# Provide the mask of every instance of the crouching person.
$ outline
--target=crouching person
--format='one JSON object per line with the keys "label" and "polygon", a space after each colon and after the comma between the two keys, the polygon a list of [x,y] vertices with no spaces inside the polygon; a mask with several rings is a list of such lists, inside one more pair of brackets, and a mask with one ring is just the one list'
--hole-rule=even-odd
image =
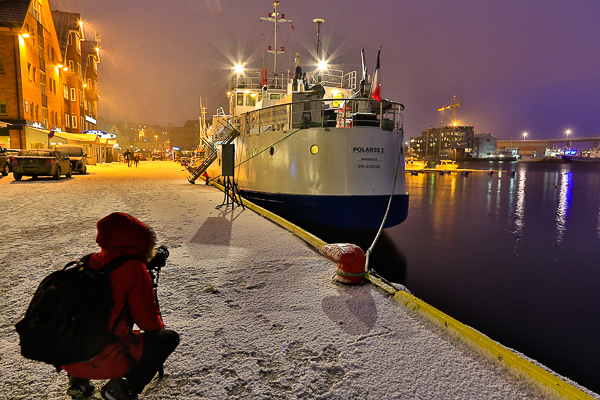
{"label": "crouching person", "polygon": [[[92,268],[100,268],[112,260],[125,254],[134,257],[124,263],[110,274],[113,303],[107,329],[114,329],[114,333],[118,338],[115,342],[107,344],[101,352],[90,361],[61,366],[69,375],[67,394],[73,398],[90,397],[95,390],[90,379],[110,379],[101,389],[102,398],[112,400],[125,400],[138,399],[138,395],[161,369],[163,364],[179,343],[179,335],[174,331],[165,329],[154,293],[152,280],[146,265],[154,256],[156,238],[154,232],[146,225],[130,215],[123,213],[112,213],[97,223],[97,243],[102,250],[92,255],[87,265]],[[133,330],[134,323],[141,331]]]}

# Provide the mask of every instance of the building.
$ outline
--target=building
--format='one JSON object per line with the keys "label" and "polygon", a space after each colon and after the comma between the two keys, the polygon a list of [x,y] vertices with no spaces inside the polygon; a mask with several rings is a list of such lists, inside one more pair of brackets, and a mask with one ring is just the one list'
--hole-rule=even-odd
{"label": "building", "polygon": [[14,148],[43,148],[48,146],[48,134],[55,129],[60,129],[64,127],[62,81],[60,66],[63,60],[50,9],[48,0],[2,0],[0,4],[0,121],[4,123],[0,129],[0,143],[3,147]]}
{"label": "building", "polygon": [[44,148],[51,147],[50,137],[56,132],[79,133],[85,130],[97,130],[98,73],[99,53],[97,40],[85,41],[80,14],[51,11],[48,0],[0,0],[0,146],[11,148]]}
{"label": "building", "polygon": [[474,127],[467,126],[452,125],[438,128],[429,128],[422,132],[421,137],[412,137],[410,140],[410,153],[420,157],[441,157],[464,158],[471,156],[474,138]]}
{"label": "building", "polygon": [[57,11],[52,11],[53,18],[60,46],[61,55],[64,61],[62,65],[63,75],[63,96],[65,131],[71,133],[78,133],[84,131],[97,129],[97,102],[99,97],[98,86],[98,76],[97,65],[100,61],[97,41],[89,41],[85,38],[82,19],[80,13],[73,13]]}
{"label": "building", "polygon": [[173,148],[178,148],[182,151],[192,151],[196,150],[200,142],[200,124],[199,120],[188,120],[183,127],[168,127],[167,131],[170,138],[170,143]]}
{"label": "building", "polygon": [[497,147],[498,139],[494,135],[490,134],[476,134],[474,136],[472,152],[471,154],[473,158],[491,158],[495,156],[497,151]]}

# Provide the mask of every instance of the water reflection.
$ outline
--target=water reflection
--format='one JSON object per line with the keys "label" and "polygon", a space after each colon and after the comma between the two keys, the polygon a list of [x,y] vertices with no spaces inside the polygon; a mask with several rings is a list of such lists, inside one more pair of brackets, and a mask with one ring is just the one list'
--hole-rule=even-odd
{"label": "water reflection", "polygon": [[[402,265],[406,267],[405,281],[399,281],[418,297],[507,346],[517,349],[562,374],[598,392],[600,388],[597,376],[600,348],[597,344],[597,333],[600,329],[600,320],[589,316],[600,315],[600,298],[597,294],[600,279],[600,166],[537,163],[506,166],[478,166],[483,171],[470,174],[437,175],[428,173],[407,177],[407,190],[410,194],[409,216],[403,224],[386,230],[403,258]],[[515,173],[486,173],[490,169],[513,169]],[[474,163],[460,168],[478,168]]]}
{"label": "water reflection", "polygon": [[570,171],[560,175],[559,194],[558,203],[556,213],[556,230],[557,234],[556,245],[560,245],[562,243],[565,232],[571,200],[572,174]]}

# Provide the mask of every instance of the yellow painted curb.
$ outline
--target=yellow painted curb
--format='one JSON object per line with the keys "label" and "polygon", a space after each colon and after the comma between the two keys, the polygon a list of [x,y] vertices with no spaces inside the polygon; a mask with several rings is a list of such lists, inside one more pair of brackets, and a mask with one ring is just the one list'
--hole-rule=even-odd
{"label": "yellow painted curb", "polygon": [[[520,379],[529,379],[543,391],[562,398],[577,400],[594,400],[594,398],[510,350],[470,327],[449,316],[432,306],[417,298],[408,292],[394,288],[378,277],[368,272],[365,278],[375,286],[389,293],[397,301],[413,311],[423,316],[442,329],[446,330],[461,340],[480,354],[495,363],[507,368],[510,373]],[[243,198],[236,197],[247,207],[291,232],[321,252],[322,247],[328,243],[277,215]],[[212,185],[224,192],[224,187],[218,183],[211,181]]]}
{"label": "yellow painted curb", "polygon": [[520,379],[526,378],[531,380],[543,391],[562,398],[571,399],[594,399],[594,398],[528,360],[527,360],[472,328],[460,322],[414,296],[406,291],[396,290],[369,273],[367,279],[387,292],[393,295],[395,299],[406,307],[426,318],[442,329],[449,332],[479,353],[493,362],[508,369],[509,373]]}

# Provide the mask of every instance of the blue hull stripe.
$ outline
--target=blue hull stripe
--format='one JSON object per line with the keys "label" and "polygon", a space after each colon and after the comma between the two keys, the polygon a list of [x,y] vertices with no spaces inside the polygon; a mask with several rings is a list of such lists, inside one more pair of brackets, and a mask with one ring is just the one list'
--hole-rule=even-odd
{"label": "blue hull stripe", "polygon": [[[339,229],[356,230],[374,230],[379,229],[389,201],[389,196],[345,196],[301,195],[258,192],[240,189],[240,193],[243,197],[260,206],[285,218],[290,216],[316,224]],[[408,212],[408,194],[403,195],[394,195],[386,223],[386,228],[398,225],[406,219]]]}

